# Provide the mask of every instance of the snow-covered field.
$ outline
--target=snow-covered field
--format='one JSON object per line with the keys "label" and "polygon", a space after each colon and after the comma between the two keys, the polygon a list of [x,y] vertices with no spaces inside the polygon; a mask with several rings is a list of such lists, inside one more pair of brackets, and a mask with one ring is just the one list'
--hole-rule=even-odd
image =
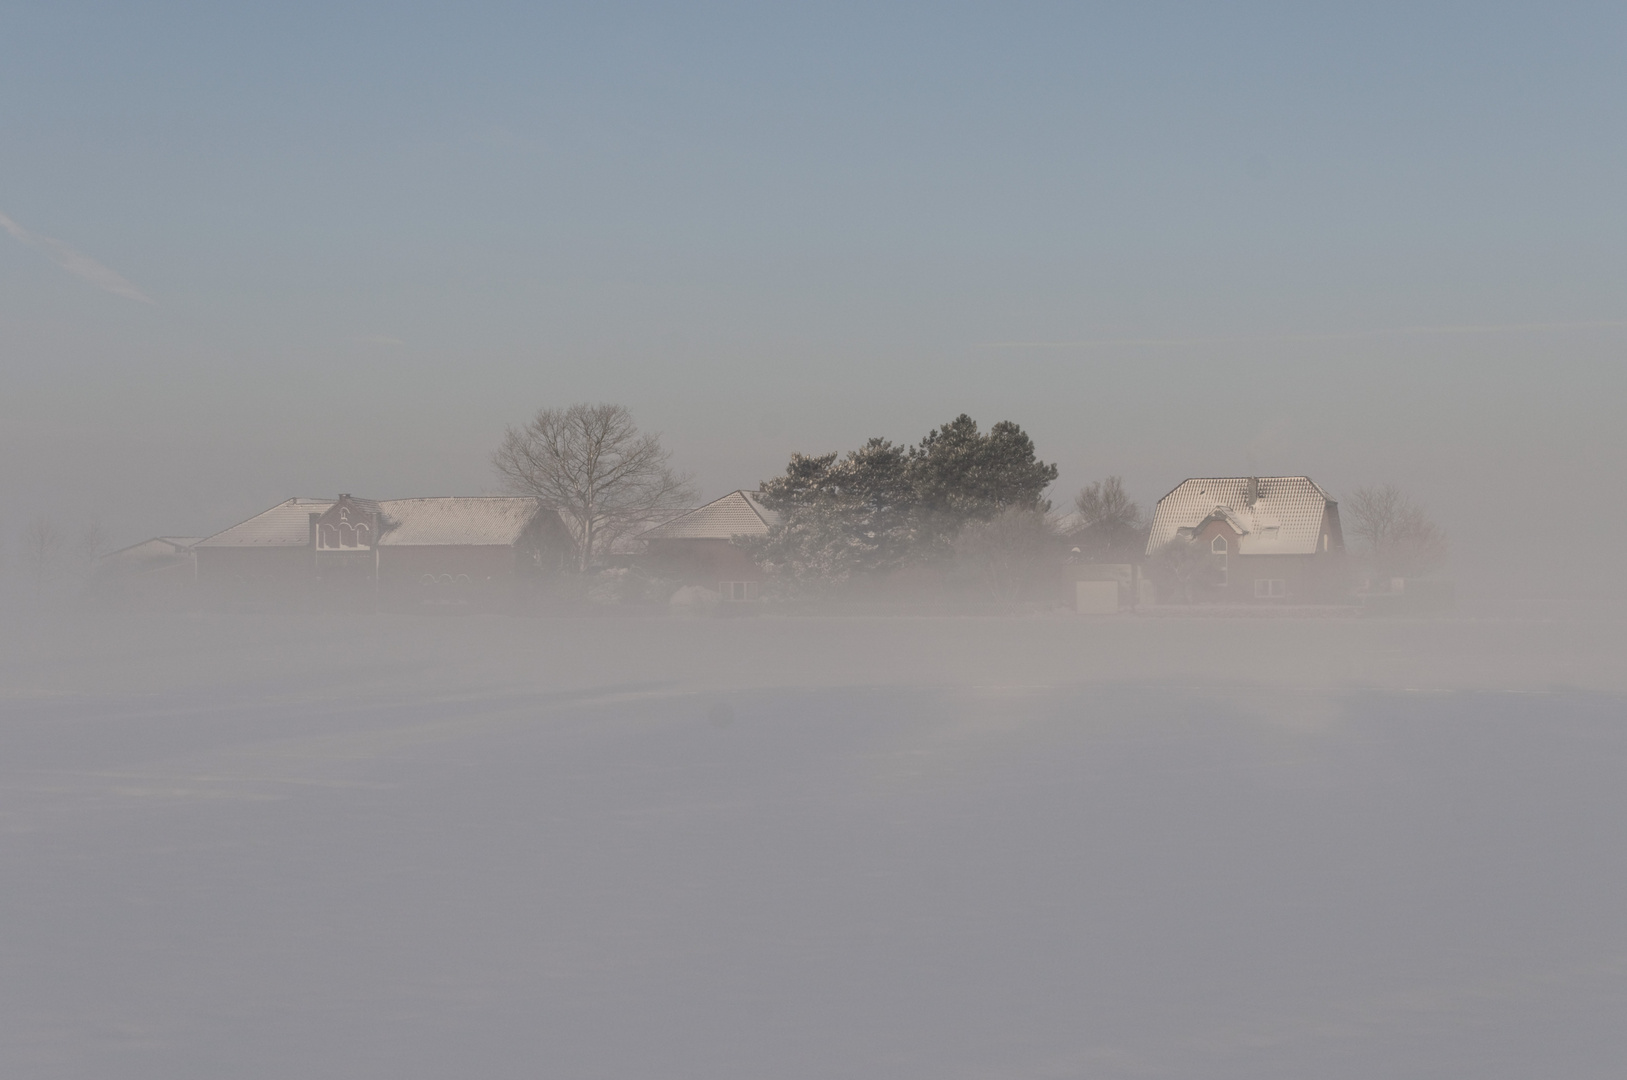
{"label": "snow-covered field", "polygon": [[1208,619],[916,619],[560,620],[71,615],[0,624],[0,1075],[24,1077],[829,1077],[1564,1078],[1627,1076],[1627,635],[1619,623]]}

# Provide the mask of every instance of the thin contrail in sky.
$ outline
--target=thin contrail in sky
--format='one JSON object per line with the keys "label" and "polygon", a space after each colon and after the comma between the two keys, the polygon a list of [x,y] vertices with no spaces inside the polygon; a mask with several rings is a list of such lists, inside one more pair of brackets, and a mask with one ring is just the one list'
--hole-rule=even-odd
{"label": "thin contrail in sky", "polygon": [[1386,336],[1423,335],[1462,335],[1578,329],[1627,327],[1627,320],[1597,320],[1572,322],[1536,322],[1501,324],[1416,326],[1317,334],[1283,334],[1170,338],[1108,338],[1053,341],[996,341],[975,343],[974,347],[990,348],[1057,349],[1112,346],[1171,346],[1230,343],[1336,341]]}
{"label": "thin contrail in sky", "polygon": [[33,233],[5,215],[0,213],[0,228],[22,243],[40,249],[54,262],[65,270],[110,293],[151,305],[152,300],[132,283],[115,271],[57,239]]}

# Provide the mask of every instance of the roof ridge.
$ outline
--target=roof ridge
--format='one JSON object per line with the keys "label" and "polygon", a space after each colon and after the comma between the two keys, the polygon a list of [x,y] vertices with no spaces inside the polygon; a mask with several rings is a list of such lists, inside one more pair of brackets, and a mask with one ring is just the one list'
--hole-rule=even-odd
{"label": "roof ridge", "polygon": [[740,494],[752,512],[765,527],[772,528],[772,524],[766,519],[757,505],[757,499],[753,497],[758,495],[757,490],[737,489],[733,494]]}

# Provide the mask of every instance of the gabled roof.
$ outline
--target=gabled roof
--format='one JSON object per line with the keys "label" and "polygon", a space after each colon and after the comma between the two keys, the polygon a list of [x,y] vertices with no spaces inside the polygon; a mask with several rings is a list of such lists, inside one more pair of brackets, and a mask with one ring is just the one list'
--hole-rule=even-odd
{"label": "gabled roof", "polygon": [[310,541],[310,514],[323,512],[333,505],[333,500],[293,498],[232,527],[197,542],[194,546],[201,548],[226,547],[274,547],[307,546]]}
{"label": "gabled roof", "polygon": [[696,539],[729,539],[737,535],[766,535],[771,526],[778,523],[778,515],[762,505],[757,492],[738,490],[701,507],[678,516],[639,535],[640,540]]}
{"label": "gabled roof", "polygon": [[540,505],[534,497],[447,497],[388,500],[377,503],[382,518],[379,546],[511,545],[517,542],[525,529],[539,513]]}
{"label": "gabled roof", "polygon": [[161,536],[150,538],[106,554],[102,558],[109,559],[140,550],[146,549],[159,553],[175,553],[184,552],[204,539],[199,537]]}
{"label": "gabled roof", "polygon": [[[1193,529],[1215,515],[1224,518],[1240,535],[1237,548],[1239,554],[1309,554],[1317,551],[1324,514],[1333,500],[1307,476],[1284,477],[1189,478],[1157,502],[1146,553],[1152,554],[1176,537],[1179,529]],[[1257,486],[1257,496],[1251,505],[1248,500],[1251,479]]]}
{"label": "gabled roof", "polygon": [[[645,532],[691,512],[693,507],[648,510],[603,522],[596,529],[596,546],[603,550],[603,536],[610,536],[608,555],[629,555],[643,553]],[[558,515],[574,542],[580,544],[582,537],[581,519],[570,510],[557,510]]]}
{"label": "gabled roof", "polygon": [[104,566],[132,566],[144,563],[170,561],[186,555],[201,538],[168,536],[151,538],[101,556],[97,562]]}
{"label": "gabled roof", "polygon": [[356,509],[365,513],[378,513],[381,505],[377,500],[359,498],[346,494],[341,494],[335,502],[334,507],[346,502]]}

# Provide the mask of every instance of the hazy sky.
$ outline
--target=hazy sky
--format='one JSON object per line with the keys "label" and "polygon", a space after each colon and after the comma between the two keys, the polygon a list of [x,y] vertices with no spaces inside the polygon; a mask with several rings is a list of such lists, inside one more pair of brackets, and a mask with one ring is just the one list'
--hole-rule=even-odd
{"label": "hazy sky", "polygon": [[1059,496],[1113,471],[1149,502],[1189,474],[1307,472],[1339,496],[1362,482],[1395,480],[1424,497],[1455,535],[1462,559],[1494,565],[1567,516],[1582,549],[1621,544],[1627,264],[1627,9],[1618,4],[1226,4],[636,5],[0,4],[0,488],[9,536],[32,514],[102,520],[123,541],[158,532],[210,532],[287,495],[474,493],[493,484],[485,457],[505,426],[540,406],[586,399],[626,402],[713,496],[778,471],[790,451],[844,448],[873,433],[910,440],[958,412],[1021,422],[1062,469]]}

